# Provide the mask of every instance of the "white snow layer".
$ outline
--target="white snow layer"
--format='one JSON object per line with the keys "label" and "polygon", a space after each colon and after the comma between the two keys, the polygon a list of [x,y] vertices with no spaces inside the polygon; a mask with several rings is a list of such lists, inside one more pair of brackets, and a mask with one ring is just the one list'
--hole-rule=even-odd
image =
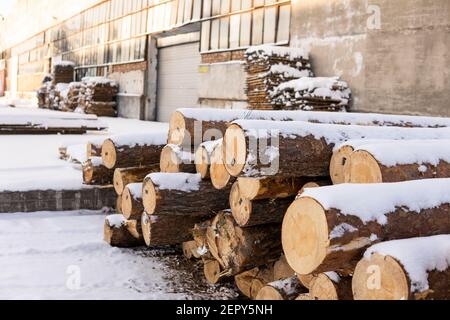
{"label": "white snow layer", "polygon": [[151,180],[159,189],[164,190],[174,190],[186,192],[198,191],[200,188],[200,183],[202,179],[200,174],[176,173],[153,173],[148,176]]}
{"label": "white snow layer", "polygon": [[109,215],[106,219],[109,226],[113,228],[119,228],[125,225],[126,224],[126,220],[123,214],[117,214],[113,215]]}
{"label": "white snow layer", "polygon": [[143,183],[130,183],[132,184],[128,184],[127,187],[129,190],[131,194],[134,198],[135,199],[142,199],[142,189]]}
{"label": "white snow layer", "polygon": [[231,122],[242,119],[251,120],[265,120],[280,121],[284,120],[301,121],[324,123],[329,123],[359,125],[370,125],[377,124],[381,126],[398,126],[421,127],[450,127],[450,118],[438,117],[409,116],[397,115],[390,115],[370,113],[341,113],[310,111],[266,111],[235,109],[193,108],[187,108],[176,110],[187,118],[191,118],[200,121],[224,121]]}
{"label": "white snow layer", "polygon": [[203,147],[206,150],[208,154],[211,154],[217,146],[221,145],[223,143],[223,139],[221,139],[217,140],[204,142],[199,146]]}
{"label": "white snow layer", "polygon": [[251,55],[256,54],[262,57],[278,56],[282,57],[286,57],[292,60],[301,58],[302,59],[309,59],[309,54],[305,50],[298,48],[286,47],[266,45],[255,46],[249,47],[246,51],[246,55]]}
{"label": "white snow layer", "polygon": [[320,124],[298,121],[290,121],[286,122],[280,121],[275,121],[239,120],[234,122],[245,130],[249,136],[260,139],[282,136],[286,138],[298,136],[303,137],[311,135],[318,139],[324,138],[328,144],[340,144],[346,140],[359,139],[392,139],[390,140],[415,139],[419,140],[428,139],[450,139],[450,128],[414,128],[369,126],[326,124]]}
{"label": "white snow layer", "polygon": [[368,184],[346,184],[330,186],[318,188],[306,189],[300,198],[309,197],[315,199],[327,210],[334,208],[338,210],[344,215],[353,215],[358,217],[365,223],[375,221],[382,225],[387,224],[387,215],[394,212],[397,208],[404,208],[409,211],[418,213],[422,210],[427,209],[434,208],[444,204],[450,203],[450,178],[444,179],[428,179],[396,183]]}
{"label": "white snow layer", "polygon": [[54,63],[54,66],[69,67],[75,67],[75,63],[71,61],[62,61]]}
{"label": "white snow layer", "polygon": [[450,140],[441,139],[443,140],[425,140],[393,141],[373,144],[369,141],[365,144],[358,146],[356,150],[363,150],[368,152],[375,157],[375,159],[383,165],[390,167],[398,165],[415,164],[430,164],[436,166],[442,161],[450,163]]}
{"label": "white snow layer", "polygon": [[428,276],[428,272],[435,270],[443,272],[450,267],[450,235],[439,235],[436,236],[390,241],[377,244],[369,248],[364,255],[366,259],[370,258],[372,254],[377,253],[386,256],[390,256],[400,262],[409,276],[411,283],[411,293],[422,292],[429,289]]}
{"label": "white snow layer", "polygon": [[114,142],[114,144],[119,147],[124,146],[134,147],[135,146],[148,146],[155,145],[159,146],[167,144],[168,131],[162,131],[160,130],[155,132],[142,134],[128,134],[113,136],[109,138]]}
{"label": "white snow layer", "polygon": [[290,65],[286,65],[279,63],[281,64],[272,65],[269,71],[269,74],[280,74],[284,76],[286,78],[299,78],[306,77],[310,76],[310,70],[301,70],[288,66]]}

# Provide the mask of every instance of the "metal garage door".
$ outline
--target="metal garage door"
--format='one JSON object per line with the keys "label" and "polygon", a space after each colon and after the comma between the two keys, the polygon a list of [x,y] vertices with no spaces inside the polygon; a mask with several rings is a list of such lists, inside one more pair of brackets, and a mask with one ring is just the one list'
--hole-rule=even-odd
{"label": "metal garage door", "polygon": [[158,52],[158,80],[157,103],[157,115],[158,121],[168,122],[172,113],[178,108],[198,106],[199,80],[199,73],[198,69],[201,61],[198,42],[162,48]]}

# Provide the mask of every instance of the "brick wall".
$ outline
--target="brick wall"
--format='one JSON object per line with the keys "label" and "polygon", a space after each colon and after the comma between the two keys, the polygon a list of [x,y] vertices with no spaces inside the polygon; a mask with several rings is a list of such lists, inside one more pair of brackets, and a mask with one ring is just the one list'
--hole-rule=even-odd
{"label": "brick wall", "polygon": [[235,51],[228,51],[220,52],[206,53],[202,54],[202,64],[207,64],[224,62],[233,61],[239,61],[244,60],[244,56],[245,50],[237,50]]}

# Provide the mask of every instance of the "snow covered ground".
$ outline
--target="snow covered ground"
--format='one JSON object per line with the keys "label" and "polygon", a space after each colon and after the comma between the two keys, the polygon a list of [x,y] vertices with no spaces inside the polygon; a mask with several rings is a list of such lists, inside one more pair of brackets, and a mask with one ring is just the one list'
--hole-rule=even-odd
{"label": "snow covered ground", "polygon": [[[103,242],[103,225],[106,212],[76,212],[53,212],[0,214],[0,299],[212,299],[223,299],[237,296],[233,289],[208,286],[201,277],[195,278],[194,274],[199,274],[200,270],[194,270],[191,263],[187,263],[173,250],[164,250],[152,251],[146,248],[130,250],[112,248]],[[58,148],[62,145],[83,144],[89,141],[122,133],[141,133],[168,130],[167,124],[122,119],[100,118],[110,126],[109,132],[71,136],[54,135],[50,136],[0,136],[0,149],[2,153],[0,160],[0,190],[13,189],[19,190],[50,186],[55,189],[71,188],[75,189],[82,187],[82,177],[80,167],[58,159]]]}

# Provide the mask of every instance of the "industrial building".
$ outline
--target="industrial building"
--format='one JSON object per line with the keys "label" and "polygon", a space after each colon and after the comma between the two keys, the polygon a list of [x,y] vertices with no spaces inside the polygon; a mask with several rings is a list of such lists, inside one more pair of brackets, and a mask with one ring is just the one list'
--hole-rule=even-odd
{"label": "industrial building", "polygon": [[232,0],[127,0],[77,1],[78,5],[68,0],[46,1],[49,11],[43,11],[40,1],[18,0],[11,12],[0,24],[0,94],[12,97],[33,97],[43,78],[56,62],[69,60],[76,63],[76,80],[89,76],[106,76],[120,83],[119,116],[138,119],[167,121],[174,110],[181,107],[206,106],[221,108],[246,108],[244,51],[250,45],[272,44],[308,49],[317,76],[339,76],[348,82],[353,92],[353,111],[450,116],[450,1],[446,0]]}

